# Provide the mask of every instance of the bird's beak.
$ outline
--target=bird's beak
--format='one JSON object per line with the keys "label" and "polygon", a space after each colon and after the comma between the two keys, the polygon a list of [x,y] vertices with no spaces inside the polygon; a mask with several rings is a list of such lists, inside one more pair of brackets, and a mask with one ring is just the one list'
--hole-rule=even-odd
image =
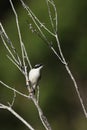
{"label": "bird's beak", "polygon": [[41,65],[40,68],[41,69],[45,66],[43,65]]}

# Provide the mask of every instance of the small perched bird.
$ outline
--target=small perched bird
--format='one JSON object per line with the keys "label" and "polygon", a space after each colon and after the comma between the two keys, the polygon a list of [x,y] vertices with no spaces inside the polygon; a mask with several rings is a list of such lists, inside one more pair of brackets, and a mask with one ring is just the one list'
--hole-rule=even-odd
{"label": "small perched bird", "polygon": [[38,84],[40,79],[41,79],[41,70],[43,67],[43,65],[41,64],[37,64],[34,66],[35,67],[31,69],[29,73],[29,83],[32,90],[32,92],[36,93],[35,92],[35,90]]}

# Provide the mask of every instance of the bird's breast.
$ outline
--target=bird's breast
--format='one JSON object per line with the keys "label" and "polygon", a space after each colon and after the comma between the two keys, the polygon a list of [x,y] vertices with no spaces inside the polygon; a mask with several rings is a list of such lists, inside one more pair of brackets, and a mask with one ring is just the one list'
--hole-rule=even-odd
{"label": "bird's breast", "polygon": [[33,84],[37,83],[39,79],[40,75],[40,72],[35,69],[32,69],[29,73],[29,81]]}

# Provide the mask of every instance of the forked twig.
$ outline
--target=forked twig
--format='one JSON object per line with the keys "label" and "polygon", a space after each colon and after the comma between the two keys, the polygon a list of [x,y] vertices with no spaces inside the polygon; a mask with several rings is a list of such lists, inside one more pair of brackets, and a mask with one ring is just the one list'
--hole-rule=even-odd
{"label": "forked twig", "polygon": [[16,92],[14,90],[14,93],[13,98],[11,104],[9,101],[8,103],[9,107],[13,107],[16,97]]}
{"label": "forked twig", "polygon": [[[58,24],[57,16],[57,12],[56,7],[53,0],[46,0],[47,5],[48,9],[49,16],[52,28],[55,34],[57,32]],[[53,19],[52,15],[50,7],[50,4],[52,6],[55,14],[54,13],[54,17]]]}

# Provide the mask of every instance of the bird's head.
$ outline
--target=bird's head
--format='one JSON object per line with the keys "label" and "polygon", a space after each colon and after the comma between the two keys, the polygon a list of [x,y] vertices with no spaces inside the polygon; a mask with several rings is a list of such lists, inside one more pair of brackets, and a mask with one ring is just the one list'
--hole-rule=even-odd
{"label": "bird's head", "polygon": [[36,64],[34,67],[34,69],[42,69],[43,68],[43,64]]}

